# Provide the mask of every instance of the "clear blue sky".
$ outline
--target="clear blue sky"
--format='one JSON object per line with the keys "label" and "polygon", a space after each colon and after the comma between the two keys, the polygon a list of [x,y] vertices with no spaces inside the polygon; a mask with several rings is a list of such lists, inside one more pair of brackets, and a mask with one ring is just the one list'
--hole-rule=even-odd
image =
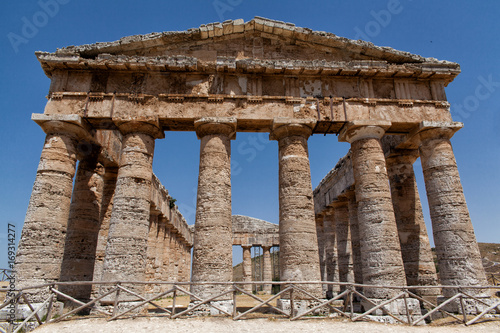
{"label": "clear blue sky", "polygon": [[[105,1],[50,0],[34,1],[19,0],[2,2],[0,40],[1,79],[0,84],[0,136],[2,144],[0,148],[0,268],[6,265],[7,222],[15,224],[20,235],[44,138],[42,130],[30,120],[31,113],[43,113],[50,81],[44,74],[33,53],[38,50],[54,52],[58,47],[116,40],[124,36],[164,31],[183,30],[212,22],[241,18],[248,21],[256,15],[294,23],[298,26],[329,32],[352,39],[365,38],[376,44],[435,58],[459,62],[463,71],[446,90],[455,119],[465,123],[465,128],[458,132],[452,140],[467,200],[478,240],[482,242],[500,242],[500,228],[498,207],[500,191],[499,165],[500,119],[500,24],[498,18],[500,2],[496,0],[473,1],[457,0],[437,1],[428,0],[336,1],[298,0],[277,1],[263,0]],[[233,179],[233,214],[243,214],[278,223],[278,173],[277,142],[268,141],[267,135],[239,133],[232,145]],[[194,223],[194,216],[199,154],[199,143],[194,133],[172,133],[157,142],[153,169],[179,205],[189,224]],[[309,141],[313,188],[348,150],[348,144],[338,142],[335,136],[314,135]],[[420,165],[418,160],[415,166],[429,231],[430,223]],[[45,5],[56,1],[58,7]]]}

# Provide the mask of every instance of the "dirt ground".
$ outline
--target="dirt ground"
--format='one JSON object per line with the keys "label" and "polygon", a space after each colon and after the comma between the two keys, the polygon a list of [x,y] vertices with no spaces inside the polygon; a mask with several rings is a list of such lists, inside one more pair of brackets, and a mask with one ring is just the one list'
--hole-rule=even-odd
{"label": "dirt ground", "polygon": [[[214,317],[169,319],[165,317],[145,317],[140,315],[134,318],[120,319],[109,322],[102,318],[74,317],[69,321],[64,321],[59,323],[43,325],[33,332],[38,333],[64,333],[68,332],[87,333],[97,333],[101,332],[110,333],[132,332],[136,333],[149,332],[176,332],[231,333],[250,332],[254,333],[277,332],[291,333],[296,332],[304,333],[313,332],[367,332],[371,333],[410,332],[450,333],[455,332],[500,332],[500,320],[488,321],[469,327],[459,324],[450,324],[451,318],[434,321],[431,325],[415,327],[395,324],[383,324],[371,322],[352,322],[343,318],[318,319],[310,318],[304,320],[292,321],[269,314],[258,314],[258,318],[253,318],[251,313],[248,319],[234,321],[230,318]],[[259,303],[246,295],[239,295],[237,299],[238,307],[252,307]],[[189,302],[189,297],[179,296],[175,302],[179,308],[185,307]],[[154,302],[161,306],[169,308],[172,304],[172,298],[167,298]],[[269,299],[270,295],[257,295],[262,299]],[[155,308],[152,306],[147,307],[151,310]],[[271,304],[275,305],[275,299]]]}
{"label": "dirt ground", "polygon": [[142,333],[161,332],[176,333],[187,332],[191,333],[196,332],[210,333],[215,332],[219,333],[262,332],[285,333],[298,332],[302,333],[333,332],[368,332],[372,333],[409,332],[423,333],[428,332],[432,333],[477,332],[485,333],[490,332],[500,333],[500,321],[488,322],[466,327],[462,325],[443,326],[439,327],[430,326],[410,327],[401,325],[360,322],[353,323],[346,320],[312,319],[296,321],[265,319],[255,319],[235,321],[227,318],[202,318],[180,319],[171,320],[167,318],[145,318],[127,319],[108,322],[104,319],[77,319],[70,321],[44,325],[36,329],[35,333],[123,333],[127,332]]}

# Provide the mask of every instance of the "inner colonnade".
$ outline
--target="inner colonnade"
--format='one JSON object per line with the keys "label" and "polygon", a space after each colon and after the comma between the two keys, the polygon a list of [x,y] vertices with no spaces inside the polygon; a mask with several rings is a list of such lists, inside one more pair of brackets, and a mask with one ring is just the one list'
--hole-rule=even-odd
{"label": "inner colonnade", "polygon": [[[423,57],[267,19],[256,18],[246,23],[240,20],[202,26],[188,31],[128,37],[119,41],[64,48],[53,53],[37,52],[38,59],[51,83],[45,112],[32,117],[47,133],[16,259],[19,281],[23,286],[62,280],[110,281],[164,279],[175,271],[175,279],[187,279],[192,245],[191,282],[232,282],[232,245],[242,245],[248,267],[248,246],[260,245],[265,249],[276,245],[276,239],[260,241],[236,236],[231,208],[231,142],[238,132],[267,132],[279,146],[279,260],[281,281],[345,281],[376,285],[435,285],[438,280],[430,258],[430,249],[413,172],[413,162],[420,156],[431,215],[441,284],[463,286],[487,284],[449,138],[463,125],[452,120],[444,89],[460,72],[459,64]],[[196,215],[193,235],[165,190],[156,190],[152,168],[155,140],[163,138],[165,131],[194,131],[201,142]],[[339,141],[350,143],[350,152],[313,192],[308,154],[308,139],[312,134],[338,135]],[[205,299],[222,294],[229,286],[192,284],[191,292]],[[325,298],[339,291],[316,284],[304,284],[302,298]],[[367,298],[388,299],[394,294],[391,289],[366,289]],[[169,270],[165,270],[167,247],[180,256],[169,260]],[[435,294],[435,289],[422,289],[422,294]],[[325,157],[336,148],[324,147]],[[145,292],[139,284],[133,291]],[[229,293],[219,299],[231,299]]]}

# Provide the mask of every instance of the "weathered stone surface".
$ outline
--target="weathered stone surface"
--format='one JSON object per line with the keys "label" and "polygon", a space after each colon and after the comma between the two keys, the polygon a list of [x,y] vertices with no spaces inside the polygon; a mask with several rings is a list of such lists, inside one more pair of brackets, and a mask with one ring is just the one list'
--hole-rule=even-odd
{"label": "weathered stone surface", "polygon": [[[97,146],[94,152],[79,162],[75,180],[65,242],[64,253],[61,269],[60,281],[92,281],[96,256],[96,251],[101,223],[101,208],[104,184],[104,167],[97,162],[98,154]],[[87,286],[61,286],[60,290],[65,293],[75,298],[82,300],[90,300],[92,285]]]}
{"label": "weathered stone surface", "polygon": [[[391,190],[392,199],[398,231],[407,283],[410,286],[430,286],[437,285],[437,276],[422,210],[416,181],[413,169],[413,164],[418,156],[417,152],[412,150],[400,151],[393,151],[386,159],[387,169]],[[427,289],[416,289],[411,291],[421,296],[434,296],[439,295],[441,291],[436,288],[431,288]]]}
{"label": "weathered stone surface", "polygon": [[[110,219],[112,214],[113,200],[115,191],[118,169],[114,167],[106,167],[103,177],[104,184],[103,185],[103,194],[101,204],[100,228],[99,229],[98,237],[95,254],[93,281],[101,281],[102,277],[102,272],[106,246],[108,237]],[[100,287],[99,285],[92,285],[92,297],[97,297]]]}
{"label": "weathered stone surface", "polygon": [[[192,282],[232,282],[232,240],[231,189],[231,168],[230,164],[231,148],[230,141],[234,136],[237,122],[233,119],[220,119],[211,118],[198,120],[196,124],[197,134],[201,141],[196,217],[193,250]],[[193,285],[190,290],[198,296],[204,298],[210,298],[227,290],[229,286],[219,285]],[[230,299],[232,295],[228,294],[219,299]]]}
{"label": "weathered stone surface", "polygon": [[279,225],[262,220],[246,216],[238,215],[232,215],[232,225],[233,245],[250,246],[279,246]]}
{"label": "weathered stone surface", "polygon": [[153,173],[151,195],[151,209],[160,213],[166,220],[166,224],[174,230],[176,237],[180,237],[181,241],[190,246],[192,246],[193,238],[192,231],[184,218],[175,205],[171,206],[171,202],[172,198],[169,194],[167,189],[163,186],[157,177]]}
{"label": "weathered stone surface", "polygon": [[349,190],[345,193],[348,201],[349,219],[349,224],[351,235],[352,254],[353,260],[353,269],[354,279],[355,283],[362,284],[363,282],[362,264],[361,249],[361,240],[359,235],[358,214],[358,207],[355,195],[355,191]]}
{"label": "weathered stone surface", "polygon": [[339,160],[335,166],[320,182],[314,190],[314,197],[315,213],[318,214],[324,211],[328,211],[330,206],[340,195],[345,194],[348,189],[354,185],[354,178],[352,166],[351,152],[349,151],[346,155]]}
{"label": "weathered stone surface", "polygon": [[[272,270],[271,255],[270,251],[271,247],[269,246],[264,246],[263,248],[262,246],[263,252],[263,280],[266,281],[272,281]],[[271,294],[272,286],[272,284],[264,284],[263,287],[263,293],[268,295]]]}
{"label": "weathered stone surface", "polygon": [[[131,121],[126,123],[127,127],[121,129],[124,135],[122,149],[115,193],[103,268],[102,280],[106,281],[127,280],[141,281],[145,279],[146,265],[146,254],[150,214],[150,196],[152,176],[152,164],[154,152],[155,138],[159,135],[153,124],[143,123],[136,123]],[[143,291],[144,286],[134,287],[137,292]]]}
{"label": "weathered stone surface", "polygon": [[[243,281],[247,282],[251,282],[252,280],[252,271],[251,250],[251,246],[242,246],[243,252]],[[245,284],[243,287],[245,291],[251,293],[253,288],[252,289],[252,284]]]}
{"label": "weathered stone surface", "polygon": [[[324,231],[323,214],[316,214],[316,229],[318,245],[319,260],[320,268],[320,273],[321,281],[327,281],[327,277],[326,262],[327,261],[325,243],[326,239]],[[326,295],[328,288],[327,283],[322,285],[323,294]]]}
{"label": "weathered stone surface", "polygon": [[[420,144],[419,149],[430,210],[441,284],[446,285],[488,285],[482,264],[479,250],[470,218],[461,183],[450,139],[454,131],[445,127],[441,128],[424,129],[419,135]],[[443,291],[444,296],[452,296],[454,290],[448,289]],[[477,290],[469,290],[469,292],[475,293],[482,292]]]}
{"label": "weathered stone surface", "polygon": [[[280,280],[285,281],[320,281],[319,259],[312,192],[307,144],[307,140],[311,133],[311,122],[307,123],[281,122],[275,119],[275,127],[271,135],[272,139],[278,140],[279,152],[279,188],[280,220],[279,224],[280,238]],[[320,285],[301,286],[317,297],[321,297],[322,290]]]}
{"label": "weathered stone surface", "polygon": [[[17,286],[20,287],[58,281],[60,277],[67,224],[69,215],[73,183],[73,177],[75,172],[77,149],[77,140],[71,133],[53,133],[49,132],[46,137],[39,164],[35,181],[28,208],[16,258]],[[44,295],[40,294],[33,297],[33,301],[42,301]]]}
{"label": "weathered stone surface", "polygon": [[[338,257],[336,243],[336,238],[335,221],[332,209],[328,209],[325,213],[323,220],[323,225],[325,256],[325,281],[335,282],[339,282],[339,276]],[[326,292],[326,298],[331,298],[338,294],[340,290],[339,286],[335,285],[327,285]]]}
{"label": "weathered stone surface", "polygon": [[[85,55],[88,59],[100,54],[108,58],[113,54],[121,53],[128,54],[133,54],[139,50],[148,50],[148,54],[165,51],[164,49],[169,49],[171,53],[177,55],[176,50],[171,48],[180,42],[189,39],[199,42],[205,40],[211,41],[214,36],[228,36],[233,37],[245,32],[249,34],[262,33],[274,34],[283,38],[292,37],[303,42],[315,43],[314,48],[323,49],[324,55],[328,56],[327,52],[322,48],[327,47],[344,50],[349,53],[354,54],[359,53],[360,59],[370,59],[377,58],[390,60],[395,63],[399,62],[441,64],[456,68],[457,64],[445,61],[439,61],[433,58],[426,58],[406,52],[396,50],[389,47],[378,47],[369,42],[344,38],[324,31],[313,31],[307,28],[297,27],[292,24],[256,16],[252,20],[245,22],[241,19],[222,24],[218,23],[204,24],[198,28],[181,31],[154,33],[124,37],[117,41],[112,42],[89,44],[78,46],[71,46],[59,49],[55,55],[74,56],[78,54]],[[255,52],[253,48],[254,44],[252,39],[252,48],[244,49],[247,57],[259,55],[265,59],[276,57],[284,58],[287,53],[279,52],[279,44],[267,46],[269,54]],[[315,59],[303,49],[302,56],[311,59]],[[220,34],[214,32],[223,26]],[[339,53],[333,53],[329,57],[336,57]],[[188,51],[196,54],[197,49]],[[234,45],[234,49],[238,50]]]}
{"label": "weathered stone surface", "polygon": [[[361,250],[363,282],[367,284],[404,286],[406,282],[394,213],[386,168],[386,164],[380,141],[387,125],[379,121],[375,125],[352,123],[341,136],[340,140],[351,142],[351,148],[353,168],[356,185],[356,198],[358,205],[358,216],[359,234],[361,242]],[[365,288],[364,292],[367,297],[376,298],[387,298],[393,296],[397,291],[386,289],[379,289]]]}
{"label": "weathered stone surface", "polygon": [[[350,233],[348,202],[345,198],[341,198],[332,204],[333,210],[333,217],[335,221],[336,243],[338,259],[339,281],[342,282],[354,283],[353,260],[351,241],[351,231]],[[340,287],[342,292],[346,287]]]}
{"label": "weathered stone surface", "polygon": [[[163,235],[165,228],[161,223],[159,213],[158,211],[150,210],[149,228],[146,255],[146,263],[145,280],[150,281],[155,281],[156,273],[163,264],[163,247],[162,241],[165,235]],[[150,293],[159,291],[159,286],[151,285],[147,285],[144,290]]]}

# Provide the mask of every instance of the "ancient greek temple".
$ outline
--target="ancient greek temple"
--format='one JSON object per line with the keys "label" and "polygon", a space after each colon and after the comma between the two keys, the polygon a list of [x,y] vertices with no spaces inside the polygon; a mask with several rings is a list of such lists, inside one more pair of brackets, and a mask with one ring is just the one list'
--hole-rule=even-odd
{"label": "ancient greek temple", "polygon": [[[57,281],[154,281],[230,282],[233,278],[232,245],[243,246],[247,269],[250,246],[261,246],[265,251],[278,244],[281,281],[336,281],[395,286],[460,285],[486,285],[486,280],[450,140],[462,124],[453,121],[444,88],[461,72],[458,64],[420,56],[258,17],[248,22],[238,20],[206,25],[185,31],[127,37],[115,42],[65,47],[51,53],[35,53],[51,83],[44,112],[31,115],[46,135],[18,250],[16,268],[21,286]],[[231,217],[231,142],[237,139],[237,132],[266,132],[279,148],[279,226],[271,238],[254,233],[265,225],[257,223],[250,233],[245,227],[255,222]],[[191,230],[152,171],[155,141],[164,138],[165,131],[191,131],[201,141],[195,229]],[[314,135],[338,135],[338,141],[350,143],[350,151],[313,191],[311,181],[307,138]],[[419,158],[422,165],[439,270],[436,275],[412,165]],[[206,299],[225,291],[226,285],[193,285],[191,291]],[[326,298],[339,291],[312,284],[303,286],[310,295]],[[366,290],[367,297],[382,299],[392,297],[390,289]],[[80,299],[97,290],[79,287],[70,291]],[[420,295],[435,295],[436,289],[419,289]],[[332,147],[324,146],[325,157],[334,151]]]}

